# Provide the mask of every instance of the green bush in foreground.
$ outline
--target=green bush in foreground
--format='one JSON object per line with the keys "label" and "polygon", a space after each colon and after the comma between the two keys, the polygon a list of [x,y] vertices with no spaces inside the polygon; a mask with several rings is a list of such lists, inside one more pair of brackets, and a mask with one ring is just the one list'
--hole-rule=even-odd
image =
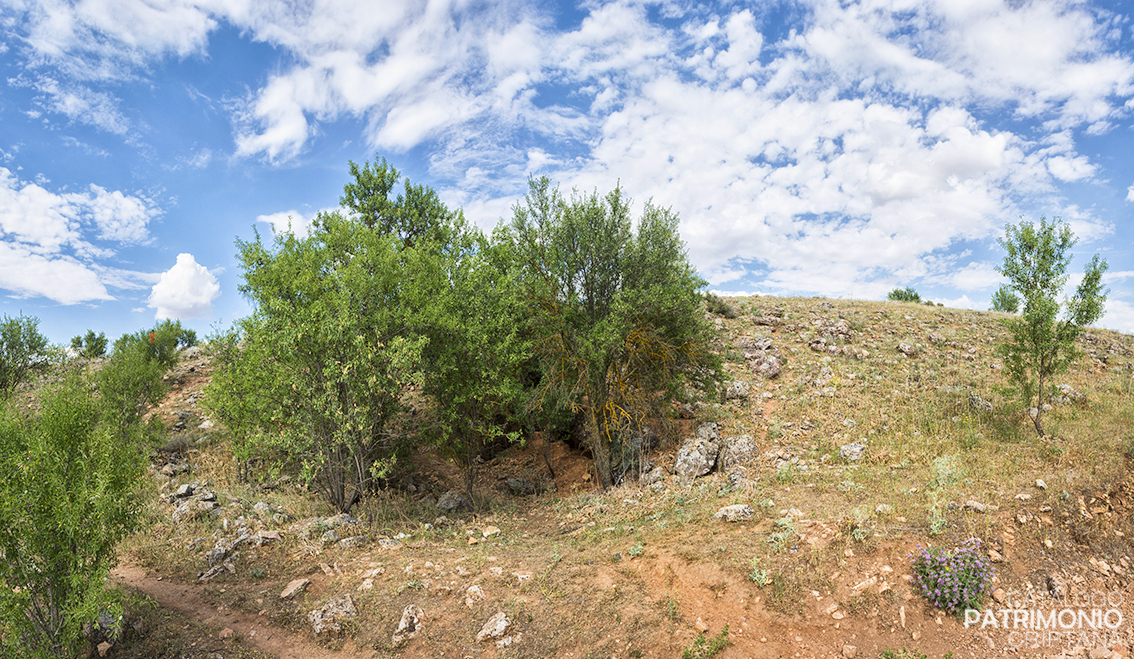
{"label": "green bush in foreground", "polygon": [[94,330],[88,330],[85,336],[76,336],[71,339],[71,347],[77,354],[77,356],[85,358],[98,358],[104,356],[106,353],[108,343],[106,335],[102,333],[95,334]]}
{"label": "green bush in foreground", "polygon": [[94,620],[108,604],[103,588],[104,579],[115,560],[118,541],[135,528],[138,499],[136,494],[142,472],[142,454],[137,445],[138,426],[122,426],[113,421],[114,414],[95,397],[87,384],[74,377],[46,395],[39,416],[25,418],[12,408],[0,412],[0,513],[0,655],[17,658],[68,658],[77,656],[83,623]]}

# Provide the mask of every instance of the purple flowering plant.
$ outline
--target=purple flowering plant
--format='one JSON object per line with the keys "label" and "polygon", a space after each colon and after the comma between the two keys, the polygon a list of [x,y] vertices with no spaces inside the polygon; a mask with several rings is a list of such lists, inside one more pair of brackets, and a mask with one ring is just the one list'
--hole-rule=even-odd
{"label": "purple flowering plant", "polygon": [[935,607],[958,614],[965,609],[980,609],[990,591],[992,578],[995,571],[990,562],[980,551],[980,540],[974,537],[964,542],[960,547],[950,550],[941,547],[931,548],[918,547],[910,557],[915,589],[919,592]]}

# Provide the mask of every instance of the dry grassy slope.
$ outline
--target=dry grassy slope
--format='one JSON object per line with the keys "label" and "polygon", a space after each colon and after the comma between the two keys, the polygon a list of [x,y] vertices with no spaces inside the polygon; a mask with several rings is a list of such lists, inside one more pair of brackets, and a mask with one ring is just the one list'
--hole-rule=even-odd
{"label": "dry grassy slope", "polygon": [[[343,656],[474,657],[678,657],[702,629],[716,635],[728,624],[730,644],[718,657],[840,657],[852,645],[860,656],[877,657],[885,648],[918,647],[931,657],[996,657],[1013,649],[1007,631],[970,629],[930,608],[907,586],[908,554],[918,544],[955,545],[974,534],[1000,555],[998,585],[1010,590],[1043,589],[1051,576],[1075,590],[1100,589],[1125,594],[1127,648],[1134,633],[1130,571],[1130,452],[1134,447],[1131,356],[1134,338],[1101,330],[1083,337],[1084,356],[1059,380],[1085,395],[1083,401],[1054,408],[1046,421],[1054,440],[1038,441],[1018,402],[1009,397],[993,351],[1005,334],[995,314],[905,304],[760,297],[731,300],[740,316],[717,321],[731,377],[752,382],[750,399],[702,406],[694,423],[716,421],[725,435],[751,434],[762,456],[748,467],[750,482],[734,490],[720,474],[654,491],[627,485],[604,493],[595,489],[584,459],[555,446],[558,494],[516,500],[495,488],[506,475],[538,477],[543,469],[537,446],[513,447],[489,463],[480,493],[484,511],[438,526],[428,498],[459,482],[456,469],[429,455],[415,456],[412,477],[360,508],[369,543],[349,550],[286,534],[283,542],[237,556],[237,572],[201,588],[214,604],[261,615],[299,636],[310,637],[305,612],[340,594],[351,592],[361,614],[344,637],[323,642],[347,647]],[[187,480],[206,480],[224,505],[224,516],[173,525],[168,504],[154,504],[150,529],[127,542],[125,554],[168,580],[193,583],[205,550],[243,517],[252,529],[288,526],[252,515],[252,505],[263,499],[297,517],[327,513],[306,492],[286,487],[263,492],[238,482],[221,434],[197,430],[194,393],[207,379],[207,360],[184,364],[171,377],[180,383],[160,412],[169,425],[183,413],[195,472],[162,485],[164,492]],[[769,338],[787,361],[779,378],[766,381],[751,372],[735,342],[742,337]],[[505,649],[474,641],[482,624],[496,611],[507,612],[520,639]],[[406,605],[421,605],[426,619],[419,636],[400,649],[391,648],[391,635]],[[849,345],[865,359],[812,351],[808,341],[842,320],[850,334],[828,336],[828,345]],[[747,502],[758,511],[753,521],[729,525],[712,519],[717,508]],[[276,595],[298,575],[314,584],[296,602],[281,602]],[[868,445],[863,461],[851,464],[839,457],[839,447],[856,440]],[[1065,646],[1022,649],[1023,656],[1058,656]],[[974,410],[967,402],[972,391],[993,404],[993,412]],[[999,507],[994,513],[964,510],[968,500]],[[466,590],[479,584],[487,599],[465,603]],[[400,536],[402,548],[385,550],[373,541]],[[671,466],[676,447],[665,447],[657,462]],[[898,352],[900,342],[918,348],[915,358]]]}

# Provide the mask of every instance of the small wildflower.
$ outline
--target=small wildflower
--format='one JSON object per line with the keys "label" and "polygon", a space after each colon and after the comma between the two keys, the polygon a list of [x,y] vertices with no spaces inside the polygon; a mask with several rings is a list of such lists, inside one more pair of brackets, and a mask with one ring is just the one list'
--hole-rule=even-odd
{"label": "small wildflower", "polygon": [[928,601],[939,609],[958,613],[965,609],[980,609],[989,591],[994,569],[980,554],[980,541],[976,538],[971,538],[959,547],[951,551],[940,548],[924,548],[919,545],[911,557],[915,584]]}

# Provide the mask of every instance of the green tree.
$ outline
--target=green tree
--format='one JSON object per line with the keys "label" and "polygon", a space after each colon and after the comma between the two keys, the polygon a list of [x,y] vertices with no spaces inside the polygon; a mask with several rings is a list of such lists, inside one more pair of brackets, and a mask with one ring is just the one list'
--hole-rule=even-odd
{"label": "green tree", "polygon": [[86,358],[98,358],[105,355],[108,343],[107,336],[103,333],[95,334],[94,330],[88,330],[85,336],[76,336],[71,339],[71,348],[76,352],[78,356]]}
{"label": "green tree", "polygon": [[1010,288],[1022,298],[1023,308],[1020,317],[1006,319],[1010,339],[997,349],[1004,359],[1011,381],[1017,386],[1027,405],[1035,404],[1034,425],[1039,436],[1044,436],[1042,422],[1044,402],[1050,398],[1050,377],[1065,371],[1077,355],[1076,340],[1083,328],[1101,318],[1107,294],[1102,285],[1102,277],[1108,266],[1096,253],[1086,266],[1084,275],[1074,295],[1061,306],[1057,299],[1067,281],[1067,268],[1071,260],[1071,249],[1077,241],[1068,225],[1057,218],[1051,221],[1042,217],[1039,225],[1024,221],[1006,227],[1005,237],[998,241],[1007,253],[998,271],[1008,279]]}
{"label": "green tree", "polygon": [[517,283],[516,263],[507,243],[501,239],[490,243],[480,231],[460,224],[445,232],[452,238],[444,248],[428,249],[417,279],[414,327],[428,342],[424,344],[422,392],[432,399],[430,433],[441,451],[456,460],[464,471],[466,492],[471,501],[478,457],[488,441],[507,435],[514,442],[518,433],[506,431],[505,424],[513,416],[522,395],[521,370],[529,356],[530,342],[524,334],[522,301]]}
{"label": "green tree", "polygon": [[408,179],[404,181],[404,191],[395,198],[390,197],[400,178],[400,172],[388,163],[385,158],[376,158],[373,167],[368,161],[361,167],[352,161],[348,161],[353,182],[346,184],[339,204],[351,211],[365,226],[377,230],[380,234],[396,236],[404,246],[411,247],[420,239],[430,236],[442,244],[447,243],[447,237],[436,234],[450,226],[450,222],[456,219],[459,213],[450,211],[441,201],[436,192],[428,186],[412,185]]}
{"label": "green tree", "polygon": [[159,322],[151,329],[144,329],[131,334],[125,334],[116,341],[111,356],[129,352],[136,352],[148,360],[160,365],[163,373],[173,367],[178,361],[178,349],[195,345],[197,341],[195,332],[182,327],[179,321],[164,320]]}
{"label": "green tree", "polygon": [[16,317],[4,316],[0,323],[0,395],[10,392],[32,373],[46,370],[57,356],[46,338],[38,331],[39,319],[21,315]]}
{"label": "green tree", "polygon": [[644,431],[648,423],[665,422],[668,403],[687,382],[708,387],[720,380],[720,361],[710,348],[712,329],[704,322],[699,289],[705,285],[688,262],[678,231],[678,216],[647,203],[634,233],[629,202],[618,188],[604,196],[573,194],[567,201],[546,177],[531,181],[525,201],[515,207],[509,233],[523,268],[523,284],[530,302],[536,353],[541,357],[543,399],[562,399],[584,416],[587,442],[603,487],[614,484],[614,460],[631,442],[631,436]]}
{"label": "green tree", "polygon": [[421,380],[419,369],[423,341],[408,331],[413,310],[406,302],[406,291],[418,278],[417,250],[402,250],[401,241],[336,212],[320,214],[305,239],[282,233],[269,247],[257,239],[237,244],[245,282],[239,289],[255,305],[253,315],[239,321],[237,331],[244,347],[228,352],[221,362],[206,396],[206,405],[233,430],[239,456],[274,454],[300,462],[304,474],[338,510],[348,512],[373,482],[388,473],[404,434],[390,425],[409,386]]}
{"label": "green tree", "polygon": [[143,451],[139,450],[138,425],[121,426],[113,410],[100,404],[87,385],[74,376],[46,396],[38,416],[27,417],[12,409],[0,412],[0,503],[0,616],[0,645],[6,658],[77,657],[83,623],[94,620],[108,602],[103,587],[107,573],[116,560],[117,543],[136,527]]}
{"label": "green tree", "polygon": [[921,299],[916,290],[911,287],[907,287],[903,289],[896,288],[887,294],[887,299],[891,301],[904,302],[920,303]]}
{"label": "green tree", "polygon": [[1008,285],[1002,285],[991,298],[992,305],[991,310],[999,312],[1015,314],[1019,311],[1020,299],[1012,290]]}

